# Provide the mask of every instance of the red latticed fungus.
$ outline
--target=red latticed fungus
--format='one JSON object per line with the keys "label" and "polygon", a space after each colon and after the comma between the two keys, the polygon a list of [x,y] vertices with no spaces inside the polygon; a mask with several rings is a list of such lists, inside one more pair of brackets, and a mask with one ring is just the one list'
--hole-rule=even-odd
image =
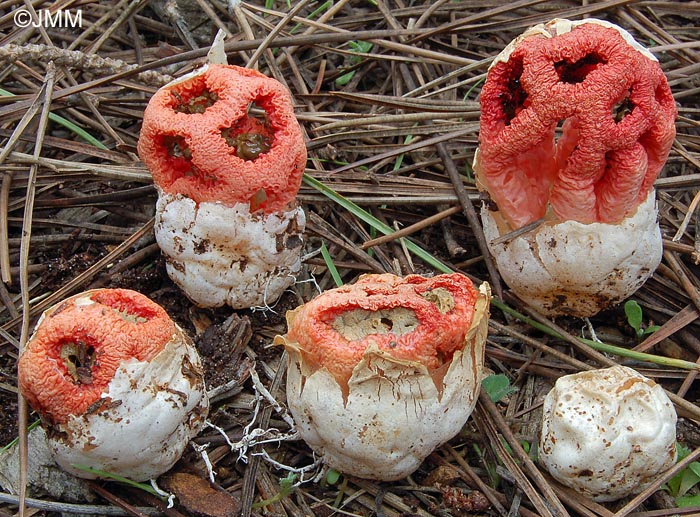
{"label": "red latticed fungus", "polygon": [[307,156],[302,132],[294,114],[291,96],[282,84],[253,70],[221,64],[209,64],[193,73],[167,85],[154,94],[146,108],[138,148],[140,156],[151,172],[159,193],[156,217],[156,238],[166,257],[169,275],[195,303],[209,308],[227,304],[235,308],[265,305],[275,301],[292,282],[301,267],[300,254],[305,218],[295,199],[300,186]]}
{"label": "red latticed fungus", "polygon": [[402,278],[389,274],[363,276],[354,284],[327,291],[287,315],[288,333],[275,339],[275,343],[284,345],[289,354],[287,385],[288,403],[302,437],[332,467],[346,473],[372,479],[397,480],[413,472],[431,451],[454,436],[462,427],[473,410],[481,381],[490,295],[488,285],[484,283],[478,291],[465,276],[458,274],[442,275],[431,278],[413,275]]}
{"label": "red latticed fungus", "polygon": [[539,460],[552,476],[562,483],[597,501],[611,501],[641,492],[676,462],[676,415],[673,405],[661,386],[628,367],[616,366],[606,369],[587,371],[561,377],[545,399],[543,409],[543,423],[538,452]]}
{"label": "red latticed fungus", "polygon": [[58,465],[81,478],[97,476],[73,465],[90,467],[137,480],[151,479],[168,470],[179,458],[191,438],[199,431],[208,413],[208,404],[199,357],[191,341],[161,307],[137,292],[121,289],[103,289],[84,292],[69,298],[46,311],[40,319],[18,362],[19,388],[33,409],[40,415],[47,432],[50,447]]}
{"label": "red latticed fungus", "polygon": [[[493,203],[481,212],[490,246],[504,279],[517,294],[544,313],[589,316],[635,292],[654,271],[661,259],[661,237],[657,222],[653,184],[667,159],[675,134],[676,105],[657,59],[621,28],[604,21],[592,19],[573,21],[559,19],[531,28],[507,46],[491,65],[481,96],[481,128],[474,166],[480,188],[487,191]],[[497,238],[531,223],[541,223],[537,228],[511,238]]]}

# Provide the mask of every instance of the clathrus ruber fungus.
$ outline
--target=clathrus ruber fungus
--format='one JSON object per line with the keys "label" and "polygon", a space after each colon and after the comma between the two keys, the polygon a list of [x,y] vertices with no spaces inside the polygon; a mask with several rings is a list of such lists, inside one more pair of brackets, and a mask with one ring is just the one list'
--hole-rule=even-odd
{"label": "clathrus ruber fungus", "polygon": [[41,317],[18,362],[18,379],[21,392],[35,411],[39,414],[47,432],[49,446],[56,461],[62,468],[79,477],[98,477],[81,467],[88,467],[140,481],[151,479],[170,469],[179,458],[192,437],[199,432],[207,416],[209,407],[199,357],[192,342],[161,307],[137,292],[121,289],[99,289],[75,295],[47,310]]}
{"label": "clathrus ruber fungus", "polygon": [[459,432],[473,410],[481,382],[490,295],[487,283],[477,290],[468,278],[459,274],[441,275],[428,279],[415,274],[402,278],[389,274],[362,276],[355,284],[327,291],[287,315],[288,333],[275,339],[275,343],[284,345],[289,354],[287,400],[302,438],[334,469],[357,476],[388,481],[402,478],[414,471],[428,454]]}
{"label": "clathrus ruber fungus", "polygon": [[[473,161],[479,187],[487,191],[492,202],[481,210],[485,233],[503,278],[516,294],[545,314],[588,316],[631,295],[653,273],[662,258],[661,236],[657,221],[653,184],[667,158],[675,135],[676,106],[667,82],[656,58],[620,27],[594,18],[578,21],[558,19],[529,29],[495,58],[482,91],[479,148]],[[534,221],[542,224],[518,236],[495,240]]]}
{"label": "clathrus ruber fungus", "polygon": [[159,193],[155,228],[157,241],[166,258],[168,273],[194,303],[204,307],[217,307],[227,304],[235,309],[272,304],[294,280],[301,267],[300,255],[305,219],[304,213],[295,200],[304,170],[307,156],[301,128],[295,117],[290,94],[281,83],[256,71],[231,65],[209,64],[191,74],[167,85],[154,94],[146,108],[138,146],[139,155],[151,172]]}

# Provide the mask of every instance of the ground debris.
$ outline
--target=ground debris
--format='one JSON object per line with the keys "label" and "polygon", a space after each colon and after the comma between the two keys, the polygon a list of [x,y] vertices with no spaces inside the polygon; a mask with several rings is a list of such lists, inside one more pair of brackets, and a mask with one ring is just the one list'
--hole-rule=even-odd
{"label": "ground debris", "polygon": [[199,476],[185,472],[177,472],[163,476],[160,480],[161,487],[175,495],[180,506],[195,516],[202,517],[232,517],[240,513],[241,505],[239,500],[218,486]]}
{"label": "ground debris", "polygon": [[484,511],[490,507],[490,503],[484,494],[479,491],[468,491],[464,489],[456,487],[441,487],[444,506],[455,512],[459,512],[458,515],[466,515],[473,512],[479,512]]}

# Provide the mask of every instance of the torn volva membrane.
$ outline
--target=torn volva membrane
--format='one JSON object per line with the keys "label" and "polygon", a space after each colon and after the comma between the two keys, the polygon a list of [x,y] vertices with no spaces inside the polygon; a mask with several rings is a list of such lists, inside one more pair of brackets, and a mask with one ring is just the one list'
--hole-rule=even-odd
{"label": "torn volva membrane", "polygon": [[428,454],[459,432],[474,408],[481,381],[490,296],[488,285],[484,283],[477,291],[466,276],[455,274],[428,278],[412,275],[402,278],[389,274],[363,276],[354,284],[324,292],[313,300],[287,314],[288,333],[275,339],[275,344],[283,345],[289,354],[287,377],[287,401],[301,436],[328,465],[342,472],[362,477],[388,481],[402,478],[414,471]]}

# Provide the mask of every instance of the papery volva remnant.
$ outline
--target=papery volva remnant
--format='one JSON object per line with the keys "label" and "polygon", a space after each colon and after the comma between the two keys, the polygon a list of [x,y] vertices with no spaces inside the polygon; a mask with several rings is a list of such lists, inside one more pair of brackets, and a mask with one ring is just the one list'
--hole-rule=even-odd
{"label": "papery volva remnant", "polygon": [[[479,188],[487,192],[492,202],[481,210],[484,230],[502,276],[517,295],[545,314],[588,316],[631,295],[651,275],[661,261],[661,235],[658,227],[653,184],[668,156],[675,134],[676,105],[657,59],[624,30],[608,22],[592,19],[573,21],[558,19],[528,29],[495,58],[482,91],[479,147],[473,162]],[[530,223],[542,223],[535,229],[504,241],[492,241]]]}
{"label": "papery volva remnant", "polygon": [[194,303],[204,307],[230,306],[236,309],[273,304],[293,282],[301,267],[300,255],[306,215],[296,202],[307,157],[302,131],[294,113],[291,95],[281,83],[256,71],[230,65],[208,64],[189,75],[170,83],[154,94],[146,108],[138,146],[139,155],[151,172],[159,193],[155,228],[157,241],[166,258],[168,273]]}
{"label": "papery volva remnant", "polygon": [[40,416],[47,433],[49,446],[56,461],[62,468],[79,477],[96,478],[97,474],[84,470],[90,468],[140,481],[152,479],[170,469],[180,457],[191,438],[199,432],[207,416],[209,406],[199,357],[193,343],[160,306],[135,291],[120,289],[101,289],[84,292],[66,299],[43,313],[18,361],[18,381],[21,392],[31,406]]}
{"label": "papery volva remnant", "polygon": [[302,438],[332,467],[342,472],[362,477],[389,481],[402,478],[414,471],[428,454],[459,432],[473,410],[481,382],[490,297],[488,283],[477,290],[468,278],[460,274],[442,275],[431,278],[413,275],[403,278],[390,274],[362,275],[356,283],[327,291],[287,314],[288,333],[275,339],[275,344],[284,345],[289,355],[287,379],[287,400]]}

